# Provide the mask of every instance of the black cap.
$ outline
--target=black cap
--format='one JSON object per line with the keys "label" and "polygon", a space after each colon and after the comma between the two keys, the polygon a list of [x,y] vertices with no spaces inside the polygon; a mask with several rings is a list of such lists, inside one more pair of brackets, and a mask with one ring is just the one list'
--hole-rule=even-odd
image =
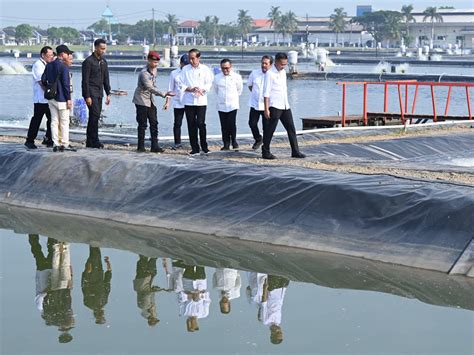
{"label": "black cap", "polygon": [[63,44],[56,47],[56,51],[57,55],[60,55],[62,53],[71,54],[75,53],[69,49],[66,45]]}

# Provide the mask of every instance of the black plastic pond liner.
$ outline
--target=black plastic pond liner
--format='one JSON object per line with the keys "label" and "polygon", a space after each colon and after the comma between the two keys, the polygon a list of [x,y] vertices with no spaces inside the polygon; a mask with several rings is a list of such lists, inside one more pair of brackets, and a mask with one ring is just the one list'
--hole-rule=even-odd
{"label": "black plastic pond liner", "polygon": [[[178,159],[161,156],[119,152],[85,150],[56,154],[45,151],[26,151],[17,144],[0,144],[0,203],[112,220],[133,224],[165,228],[315,250],[332,252],[416,267],[448,272],[455,268],[458,273],[468,274],[472,267],[472,257],[465,254],[473,239],[474,188],[470,186],[402,179],[390,176],[347,174],[292,167],[241,164],[205,157]],[[462,265],[454,265],[460,260]]]}

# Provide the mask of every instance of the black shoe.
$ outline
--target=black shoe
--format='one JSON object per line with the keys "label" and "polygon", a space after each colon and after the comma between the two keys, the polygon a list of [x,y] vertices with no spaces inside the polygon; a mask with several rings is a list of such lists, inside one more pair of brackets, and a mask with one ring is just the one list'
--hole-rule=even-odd
{"label": "black shoe", "polygon": [[232,145],[233,149],[238,149],[239,147],[239,146],[237,142],[233,142]]}
{"label": "black shoe", "polygon": [[200,152],[198,151],[193,151],[189,152],[190,157],[191,156],[194,156],[200,154]]}
{"label": "black shoe", "polygon": [[24,142],[26,143],[24,144],[27,148],[32,150],[37,149],[37,147],[34,143],[30,142],[26,141],[28,142]]}
{"label": "black shoe", "polygon": [[296,153],[292,153],[291,157],[294,158],[305,158],[306,156],[306,155],[300,152],[294,152]]}
{"label": "black shoe", "polygon": [[207,154],[209,153],[209,149],[205,148],[203,148],[202,151],[202,153]]}
{"label": "black shoe", "polygon": [[230,150],[229,146],[224,146],[219,150],[224,151],[229,151]]}
{"label": "black shoe", "polygon": [[277,159],[275,158],[277,157],[269,152],[265,152],[267,153],[262,153],[262,157],[263,159],[272,160]]}
{"label": "black shoe", "polygon": [[44,137],[43,142],[42,140],[42,145],[46,145],[48,147],[53,147],[53,142],[51,138]]}
{"label": "black shoe", "polygon": [[97,146],[95,147],[98,149],[104,149],[104,144],[103,144],[99,142]]}
{"label": "black shoe", "polygon": [[75,152],[78,150],[73,146],[71,145],[66,146],[68,147],[64,147],[64,150]]}
{"label": "black shoe", "polygon": [[152,147],[150,151],[153,153],[163,153],[165,150],[159,146],[155,147]]}
{"label": "black shoe", "polygon": [[66,146],[63,145],[59,146],[59,150],[60,152],[64,152],[66,148],[64,147]]}
{"label": "black shoe", "polygon": [[260,140],[256,140],[254,144],[252,145],[252,149],[255,150],[259,149],[262,145],[263,144],[263,140],[261,138]]}
{"label": "black shoe", "polygon": [[54,146],[53,148],[53,152],[58,152],[60,148],[59,146]]}
{"label": "black shoe", "polygon": [[142,153],[146,152],[146,151],[145,147],[138,147],[137,150],[138,153]]}

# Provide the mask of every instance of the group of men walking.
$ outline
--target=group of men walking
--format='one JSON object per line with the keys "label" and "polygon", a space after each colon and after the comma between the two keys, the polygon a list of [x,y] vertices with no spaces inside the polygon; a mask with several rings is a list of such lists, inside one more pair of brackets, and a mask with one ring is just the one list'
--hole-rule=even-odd
{"label": "group of men walking", "polygon": [[[70,145],[69,138],[70,111],[73,107],[71,96],[73,90],[70,69],[73,52],[65,45],[58,45],[55,53],[51,47],[46,46],[41,49],[39,60],[35,62],[32,68],[33,78],[34,104],[34,114],[30,122],[25,145],[28,149],[36,149],[35,141],[43,116],[47,116],[47,130],[42,144],[53,148],[54,152],[68,150],[76,150]],[[104,148],[98,137],[98,124],[102,108],[102,103],[105,90],[106,96],[105,104],[110,104],[110,84],[107,63],[103,56],[106,50],[106,41],[98,38],[94,43],[95,50],[82,64],[82,95],[89,109],[89,116],[87,128],[87,135],[86,148]]]}
{"label": "group of men walking", "polygon": [[[132,100],[136,107],[136,118],[138,125],[138,135],[137,152],[145,152],[145,134],[149,123],[151,139],[151,152],[159,153],[165,151],[158,145],[158,130],[157,107],[153,96],[160,96],[166,99],[163,109],[173,107],[174,119],[173,131],[175,147],[181,148],[181,133],[182,119],[186,117],[191,150],[189,154],[194,155],[209,152],[207,140],[206,117],[209,91],[214,88],[221,127],[223,145],[221,150],[238,149],[236,119],[239,106],[239,98],[243,90],[242,76],[232,70],[232,62],[227,57],[220,62],[220,70],[215,76],[210,68],[200,62],[201,54],[198,49],[192,49],[180,59],[180,67],[171,72],[168,91],[163,93],[156,87],[157,69],[160,59],[158,52],[150,51],[147,57],[147,66],[139,74],[137,86]],[[71,94],[72,88],[69,67],[72,63],[72,51],[65,45],[59,45],[54,54],[51,47],[44,47],[41,51],[41,57],[33,66],[34,111],[25,144],[30,149],[36,149],[34,142],[44,114],[48,117],[47,130],[43,144],[53,147],[53,151],[74,150],[69,143],[69,112],[72,107]],[[305,158],[304,154],[299,150],[293,118],[288,99],[286,69],[288,58],[285,53],[277,53],[274,62],[272,57],[266,55],[261,58],[261,67],[251,72],[248,81],[250,93],[249,125],[255,141],[252,147],[255,151],[262,146],[262,159],[276,159],[269,148],[276,126],[280,120],[287,132],[293,158]],[[98,137],[98,127],[105,91],[105,104],[110,105],[111,91],[107,62],[104,57],[107,43],[102,39],[97,39],[94,43],[95,50],[82,64],[82,95],[89,109],[86,148],[104,148]],[[261,117],[263,124],[263,135],[259,132],[258,123]]]}

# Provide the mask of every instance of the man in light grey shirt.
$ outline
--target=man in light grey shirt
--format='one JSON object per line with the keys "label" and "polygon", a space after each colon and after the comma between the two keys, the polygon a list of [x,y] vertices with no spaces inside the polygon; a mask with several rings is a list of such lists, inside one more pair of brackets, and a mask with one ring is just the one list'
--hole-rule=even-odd
{"label": "man in light grey shirt", "polygon": [[161,96],[163,98],[176,95],[172,92],[163,93],[156,88],[157,67],[160,59],[159,53],[152,51],[148,55],[148,62],[147,67],[140,72],[137,87],[134,94],[133,102],[136,106],[137,113],[136,118],[138,125],[138,137],[137,152],[145,152],[145,132],[147,128],[147,120],[149,121],[151,138],[151,152],[160,153],[164,151],[158,144],[158,132],[157,109],[154,100],[153,95]]}

